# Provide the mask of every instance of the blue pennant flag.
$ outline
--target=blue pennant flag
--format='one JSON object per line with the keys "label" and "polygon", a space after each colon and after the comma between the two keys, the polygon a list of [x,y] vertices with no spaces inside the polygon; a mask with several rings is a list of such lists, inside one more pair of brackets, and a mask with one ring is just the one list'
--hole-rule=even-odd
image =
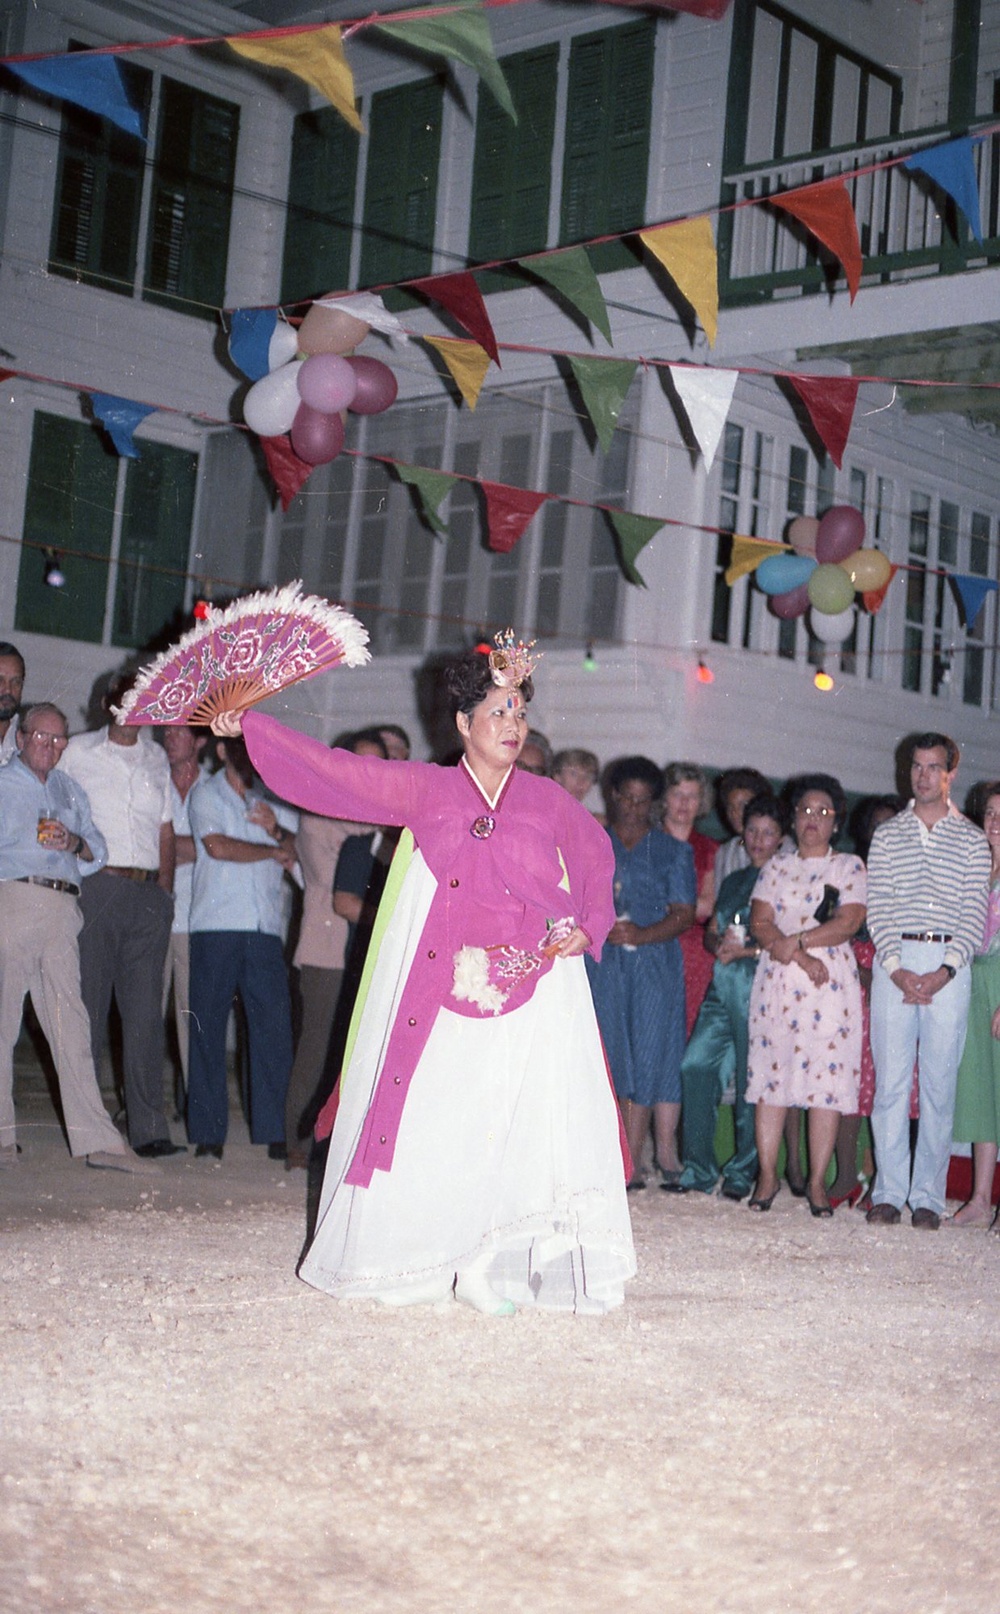
{"label": "blue pennant flag", "polygon": [[972,155],[973,140],[969,137],[963,137],[913,153],[903,162],[906,169],[923,171],[953,199],[966,217],[970,229],[977,242],[983,244],[978,186]]}
{"label": "blue pennant flag", "polygon": [[998,588],[997,582],[980,576],[960,574],[951,574],[950,579],[957,596],[965,627],[970,628],[976,620],[987,596]]}
{"label": "blue pennant flag", "polygon": [[268,374],[270,369],[269,360],[270,342],[278,322],[276,312],[271,309],[251,308],[236,309],[232,315],[228,348],[230,356],[234,363],[250,381],[255,382]]}
{"label": "blue pennant flag", "polygon": [[113,56],[80,52],[65,56],[55,56],[34,61],[8,63],[10,71],[41,92],[70,102],[106,118],[131,135],[145,139],[141,115],[130,104],[117,62]]}
{"label": "blue pennant flag", "polygon": [[149,414],[156,412],[155,407],[112,395],[93,393],[91,397],[95,417],[106,429],[119,456],[135,459],[140,458],[140,453],[133,440],[133,432]]}

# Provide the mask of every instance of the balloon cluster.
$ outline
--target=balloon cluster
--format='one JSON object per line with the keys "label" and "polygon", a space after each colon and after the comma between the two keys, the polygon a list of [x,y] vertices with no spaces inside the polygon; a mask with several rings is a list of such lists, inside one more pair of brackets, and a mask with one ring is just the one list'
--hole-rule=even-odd
{"label": "balloon cluster", "polygon": [[853,506],[843,505],[831,507],[821,519],[801,515],[791,522],[787,536],[794,553],[770,556],[757,567],[755,576],[761,590],[770,596],[770,610],[782,620],[794,619],[811,609],[810,624],[815,637],[828,644],[842,644],[850,635],[855,621],[854,594],[882,589],[890,580],[893,568],[885,555],[877,549],[864,547],[865,523],[861,513]]}
{"label": "balloon cluster", "polygon": [[354,350],[369,332],[369,325],[342,310],[314,302],[297,331],[291,326],[279,324],[270,352],[271,371],[250,387],[242,408],[247,426],[260,437],[274,437],[289,433],[293,452],[308,465],[329,463],[339,454],[344,444],[346,413],[377,414],[391,407],[399,387],[391,369],[377,359],[354,356]]}

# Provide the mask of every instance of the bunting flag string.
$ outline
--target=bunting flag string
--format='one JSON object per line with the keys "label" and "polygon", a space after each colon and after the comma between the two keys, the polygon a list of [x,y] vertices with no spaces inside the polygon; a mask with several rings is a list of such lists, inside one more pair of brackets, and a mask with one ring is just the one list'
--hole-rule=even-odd
{"label": "bunting flag string", "polygon": [[145,141],[145,132],[141,115],[130,103],[118,63],[110,56],[87,52],[75,52],[71,55],[53,56],[26,61],[7,58],[5,65],[24,82],[40,92],[72,103],[109,120],[127,133]]}
{"label": "bunting flag string", "polygon": [[378,32],[397,39],[422,53],[456,59],[475,70],[488,86],[498,103],[516,125],[518,118],[504,73],[495,55],[487,21],[480,0],[455,0],[451,8],[438,7],[416,20],[404,21],[395,18],[390,22],[379,16],[369,19]]}
{"label": "bunting flag string", "polygon": [[141,457],[133,439],[133,432],[149,414],[157,412],[155,407],[113,395],[96,392],[89,394],[95,417],[108,433],[119,457],[137,459]]}
{"label": "bunting flag string", "polygon": [[704,458],[706,470],[711,469],[728,414],[739,372],[735,370],[683,367],[670,363],[668,369]]}
{"label": "bunting flag string", "polygon": [[484,495],[487,509],[488,547],[496,553],[509,553],[521,537],[538,509],[549,499],[550,494],[521,489],[477,478]]}
{"label": "bunting flag string", "polygon": [[484,377],[491,361],[489,355],[475,342],[463,339],[428,336],[423,339],[426,344],[439,352],[470,410],[475,410]]}
{"label": "bunting flag string", "polygon": [[950,577],[950,581],[958,602],[962,617],[963,625],[968,629],[973,626],[988,595],[998,589],[997,581],[976,575],[952,573]]}
{"label": "bunting flag string", "polygon": [[229,36],[225,42],[240,55],[264,65],[286,69],[315,88],[356,131],[363,132],[363,125],[356,104],[353,74],[344,53],[340,26],[329,24],[309,34],[287,34],[269,37]]}
{"label": "bunting flag string", "polygon": [[611,521],[618,543],[620,564],[627,580],[635,586],[647,587],[645,581],[634,564],[642,550],[665,524],[663,519],[617,510],[608,509],[606,513]]}
{"label": "bunting flag string", "polygon": [[567,355],[572,372],[593,425],[602,451],[608,452],[617,425],[621,408],[638,366],[638,361]]}
{"label": "bunting flag string", "polygon": [[516,265],[548,283],[605,336],[609,344],[613,345],[609,318],[603,291],[585,248],[580,246],[561,251],[517,260]]}
{"label": "bunting flag string", "polygon": [[717,334],[719,300],[717,255],[711,222],[707,215],[698,215],[686,220],[639,231],[639,238],[666,270],[701,322],[710,346],[714,346]]}
{"label": "bunting flag string", "polygon": [[790,214],[801,222],[842,263],[852,304],[859,288],[863,263],[855,213],[843,179],[838,177],[783,193],[773,194],[766,198],[767,203]]}
{"label": "bunting flag string", "polygon": [[448,528],[439,515],[440,505],[451,489],[460,478],[456,475],[398,462],[388,462],[391,469],[400,481],[414,488],[420,500],[422,513],[429,525],[440,534],[447,534]]}
{"label": "bunting flag string", "polygon": [[924,172],[941,189],[954,200],[965,216],[974,237],[979,244],[983,245],[978,184],[972,152],[973,140],[967,136],[915,152],[903,160],[903,165],[907,170]]}
{"label": "bunting flag string", "polygon": [[786,378],[805,406],[815,430],[836,465],[840,470],[852,422],[860,381],[853,377],[812,377],[790,373]]}
{"label": "bunting flag string", "polygon": [[788,552],[788,546],[778,542],[740,535],[733,535],[731,561],[724,574],[726,583],[730,587],[742,577],[756,570],[757,566],[769,556]]}
{"label": "bunting flag string", "polygon": [[293,449],[288,435],[273,437],[259,437],[258,440],[270,474],[278,491],[283,511],[287,511],[293,499],[303,486],[315,467],[300,459]]}
{"label": "bunting flag string", "polygon": [[464,271],[407,281],[407,288],[440,305],[461,325],[499,367],[500,359],[494,331],[480,290],[471,272]]}

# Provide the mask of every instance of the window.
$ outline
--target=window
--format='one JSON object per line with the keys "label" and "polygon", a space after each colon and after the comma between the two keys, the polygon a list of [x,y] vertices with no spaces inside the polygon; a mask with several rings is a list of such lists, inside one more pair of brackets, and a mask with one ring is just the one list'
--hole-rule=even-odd
{"label": "window", "polygon": [[[527,636],[560,636],[582,642],[616,637],[622,581],[612,532],[603,513],[586,507],[547,501],[509,554],[492,553],[485,542],[485,507],[475,480],[456,481],[440,511],[448,533],[436,536],[428,530],[413,494],[381,462],[359,456],[332,462],[333,481],[319,498],[316,473],[282,519],[281,576],[304,576],[308,588],[317,588],[326,545],[343,558],[338,589],[322,588],[349,601],[369,627],[375,652],[416,654],[463,643],[483,626],[513,624]],[[457,415],[451,402],[404,406],[360,423],[362,450],[458,474],[558,492],[586,486],[593,500],[626,507],[634,415],[627,408],[607,456],[592,447],[581,425],[566,411],[564,390],[556,386],[506,391],[495,396],[488,418]],[[310,547],[303,535],[323,532],[323,543]]]}
{"label": "window", "polygon": [[[980,706],[983,701],[985,678],[987,621],[990,608],[990,601],[988,597],[981,607],[974,621],[967,625],[966,632],[964,667],[962,671],[962,697],[965,704]],[[988,514],[973,512],[971,516],[968,566],[970,574],[983,577],[990,577],[991,541],[991,520]]]}
{"label": "window", "polygon": [[431,273],[440,150],[443,85],[438,78],[410,82],[373,95],[369,115],[369,143],[365,187],[360,283],[364,285],[392,284]]}
{"label": "window", "polygon": [[[19,630],[126,647],[142,646],[164,630],[184,607],[198,456],[167,445],[144,440],[139,460],[121,459],[105,446],[102,434],[94,426],[38,412],[34,424],[15,622]],[[41,545],[59,551],[66,584],[57,590],[45,585]]]}
{"label": "window", "polygon": [[484,84],[479,86],[473,166],[469,257],[474,261],[508,260],[547,246],[553,141],[559,53],[555,45],[504,58],[502,65],[519,119],[515,126]]}
{"label": "window", "polygon": [[[156,154],[150,164],[145,144],[103,119],[74,107],[64,107],[49,268],[56,273],[211,319],[224,301],[232,192],[239,121],[238,106],[122,61],[126,87],[134,105],[143,110]],[[145,193],[149,193],[145,252],[139,239]]]}
{"label": "window", "polygon": [[[568,98],[562,183],[560,240],[567,243],[637,228],[644,224],[649,153],[653,67],[655,55],[655,25],[651,19],[573,39],[570,50]],[[594,268],[603,270],[628,266],[636,261],[623,243],[612,243],[593,252]]]}
{"label": "window", "polygon": [[359,136],[332,107],[301,114],[295,119],[290,165],[281,295],[282,302],[296,302],[311,294],[343,288],[349,284],[352,237],[356,191]]}

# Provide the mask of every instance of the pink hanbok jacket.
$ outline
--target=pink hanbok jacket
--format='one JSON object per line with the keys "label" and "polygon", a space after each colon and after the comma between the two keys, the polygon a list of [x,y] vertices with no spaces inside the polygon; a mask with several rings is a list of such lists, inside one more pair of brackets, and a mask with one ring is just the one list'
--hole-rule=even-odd
{"label": "pink hanbok jacket", "polygon": [[[455,955],[464,947],[489,949],[504,946],[536,953],[550,923],[570,917],[590,935],[595,960],[615,919],[613,896],[614,859],[610,838],[589,813],[555,782],[513,769],[494,808],[489,805],[467,768],[359,757],[302,735],[261,713],[249,712],[242,727],[252,762],[266,783],[285,800],[307,810],[333,817],[408,827],[437,886],[389,1037],[381,1074],[346,1181],[367,1187],[375,1169],[390,1169],[407,1089],[440,1008],[481,1018],[482,1008],[454,997]],[[525,1003],[553,961],[545,959],[536,970],[511,985],[500,1013],[508,1013]],[[481,838],[483,818],[494,820],[489,836]]]}

